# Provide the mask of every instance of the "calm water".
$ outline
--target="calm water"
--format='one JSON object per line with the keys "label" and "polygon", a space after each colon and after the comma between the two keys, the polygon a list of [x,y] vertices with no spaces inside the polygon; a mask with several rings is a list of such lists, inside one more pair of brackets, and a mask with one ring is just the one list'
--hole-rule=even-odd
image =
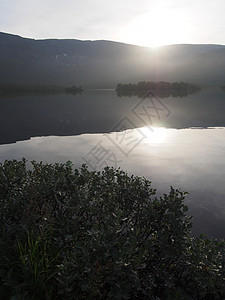
{"label": "calm water", "polygon": [[80,95],[72,96],[68,95],[40,96],[9,98],[0,98],[0,161],[7,159],[20,159],[24,157],[30,160],[49,162],[63,162],[72,160],[77,168],[83,163],[87,163],[91,169],[100,169],[106,165],[119,166],[130,173],[146,177],[152,181],[152,185],[157,188],[160,193],[168,192],[170,186],[190,192],[186,200],[189,207],[189,213],[194,216],[194,234],[203,233],[219,238],[225,237],[225,92],[206,90],[200,93],[183,98],[163,98],[151,97],[143,99],[135,97],[117,97],[115,91],[87,91]]}

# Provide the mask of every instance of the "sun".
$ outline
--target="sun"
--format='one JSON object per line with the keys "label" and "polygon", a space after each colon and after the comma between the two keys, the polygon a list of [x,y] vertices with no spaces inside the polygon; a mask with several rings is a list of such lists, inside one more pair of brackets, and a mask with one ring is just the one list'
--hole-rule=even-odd
{"label": "sun", "polygon": [[158,6],[151,10],[151,12],[146,13],[139,15],[134,19],[122,30],[121,34],[121,38],[126,42],[142,46],[151,47],[158,47],[163,45],[174,44],[182,43],[185,39],[186,33],[184,22],[181,15],[178,16],[176,10],[174,10],[160,6]]}

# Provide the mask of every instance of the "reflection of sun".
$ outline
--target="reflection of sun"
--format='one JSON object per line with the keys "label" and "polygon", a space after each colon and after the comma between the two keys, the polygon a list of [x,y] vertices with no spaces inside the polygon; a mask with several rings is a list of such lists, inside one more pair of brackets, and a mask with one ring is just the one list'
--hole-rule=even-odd
{"label": "reflection of sun", "polygon": [[142,127],[140,129],[144,135],[145,135],[148,140],[148,143],[155,144],[163,143],[167,140],[168,136],[168,132],[166,128],[160,127]]}
{"label": "reflection of sun", "polygon": [[185,15],[181,16],[181,12],[178,12],[170,7],[168,7],[158,4],[147,12],[137,16],[134,20],[133,18],[130,23],[125,27],[121,33],[121,38],[126,42],[133,44],[150,47],[155,47],[164,45],[169,44],[173,44],[182,43],[185,39],[186,36]]}

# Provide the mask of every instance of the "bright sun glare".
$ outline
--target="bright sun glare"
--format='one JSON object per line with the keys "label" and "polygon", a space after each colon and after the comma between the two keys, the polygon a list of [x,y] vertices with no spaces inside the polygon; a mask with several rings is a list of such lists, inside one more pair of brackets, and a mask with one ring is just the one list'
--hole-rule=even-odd
{"label": "bright sun glare", "polygon": [[166,128],[162,127],[143,127],[139,130],[141,130],[144,135],[145,135],[148,140],[149,143],[154,144],[164,143],[167,139],[168,136],[167,135],[168,132]]}
{"label": "bright sun glare", "polygon": [[182,42],[182,41],[186,35],[185,28],[182,24],[184,24],[183,18],[175,11],[167,7],[157,6],[152,9],[151,12],[140,15],[131,21],[127,27],[123,30],[122,35],[123,39],[130,43],[143,46],[152,47],[156,47],[168,44],[174,44]]}

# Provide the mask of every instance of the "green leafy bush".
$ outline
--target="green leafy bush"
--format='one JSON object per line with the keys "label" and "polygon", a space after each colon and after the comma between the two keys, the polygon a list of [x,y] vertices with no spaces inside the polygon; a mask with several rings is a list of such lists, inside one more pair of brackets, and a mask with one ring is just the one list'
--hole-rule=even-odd
{"label": "green leafy bush", "polygon": [[204,235],[194,239],[190,236],[191,218],[186,215],[187,207],[184,203],[185,193],[171,188],[170,193],[159,198],[156,197],[156,190],[151,187],[151,182],[142,177],[130,176],[124,171],[107,167],[101,172],[90,172],[85,165],[75,170],[70,162],[63,164],[47,164],[32,162],[32,170],[27,170],[25,158],[21,161],[6,161],[0,165],[0,291],[2,299],[225,299],[224,243],[207,239]]}

